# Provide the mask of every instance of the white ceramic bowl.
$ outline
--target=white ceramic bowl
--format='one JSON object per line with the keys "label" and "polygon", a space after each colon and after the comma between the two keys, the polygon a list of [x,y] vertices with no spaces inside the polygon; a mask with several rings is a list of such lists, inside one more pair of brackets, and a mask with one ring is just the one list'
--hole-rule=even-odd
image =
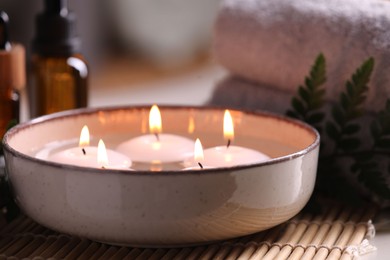
{"label": "white ceramic bowl", "polygon": [[[303,123],[272,114],[231,111],[235,122],[236,138],[234,144],[259,150],[273,158],[262,163],[225,168],[185,171],[164,170],[159,172],[98,169],[64,165],[35,158],[36,152],[49,143],[78,138],[82,126],[87,123],[93,136],[108,140],[107,147],[115,147],[119,142],[146,132],[149,107],[122,107],[76,110],[45,116],[11,129],[3,140],[8,173],[17,203],[27,215],[39,223],[55,230],[113,244],[148,246],[175,246],[202,243],[232,238],[257,232],[272,227],[289,219],[299,212],[307,202],[312,193],[315,181],[319,147],[319,135],[314,129]],[[223,110],[215,108],[177,107],[161,107],[164,132],[183,135],[193,139],[200,136],[204,147],[224,144],[222,133]],[[188,129],[189,121],[195,122],[195,128]]]}

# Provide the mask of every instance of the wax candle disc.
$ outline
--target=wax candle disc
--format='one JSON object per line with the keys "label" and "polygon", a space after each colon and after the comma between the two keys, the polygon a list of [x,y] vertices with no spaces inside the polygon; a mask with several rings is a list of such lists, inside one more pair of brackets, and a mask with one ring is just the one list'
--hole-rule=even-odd
{"label": "wax candle disc", "polygon": [[148,163],[163,163],[183,161],[188,158],[193,157],[194,141],[181,136],[170,134],[159,134],[158,137],[150,134],[137,137],[129,140],[121,144],[117,147],[117,151],[118,151],[130,157],[132,161]]}

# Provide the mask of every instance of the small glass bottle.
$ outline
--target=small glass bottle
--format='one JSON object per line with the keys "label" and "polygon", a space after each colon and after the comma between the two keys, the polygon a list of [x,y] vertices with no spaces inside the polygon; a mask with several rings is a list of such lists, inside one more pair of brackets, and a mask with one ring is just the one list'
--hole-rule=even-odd
{"label": "small glass bottle", "polygon": [[36,25],[36,36],[33,42],[34,55],[33,56],[34,87],[31,98],[31,116],[34,117],[65,110],[87,106],[88,68],[86,61],[80,53],[80,41],[76,34],[75,25],[75,15],[67,9],[67,0],[45,0],[45,11],[37,16]]}
{"label": "small glass bottle", "polygon": [[24,59],[19,63],[20,58],[19,52],[22,47],[18,45],[10,43],[8,37],[8,15],[4,12],[0,10],[0,140],[1,140],[7,129],[10,124],[16,124],[19,120],[19,94],[16,88],[20,82],[24,82],[23,77],[25,76],[24,71]]}

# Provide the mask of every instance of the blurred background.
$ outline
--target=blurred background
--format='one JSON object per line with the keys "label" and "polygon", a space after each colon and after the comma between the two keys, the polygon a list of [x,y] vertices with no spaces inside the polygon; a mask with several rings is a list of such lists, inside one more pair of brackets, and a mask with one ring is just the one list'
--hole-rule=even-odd
{"label": "blurred background", "polygon": [[[205,102],[210,95],[214,79],[219,77],[222,71],[211,59],[211,51],[212,31],[220,0],[80,0],[68,0],[69,9],[75,13],[77,18],[77,31],[82,41],[82,52],[89,64],[91,73],[89,98],[91,106],[145,103],[174,103],[197,104]],[[27,67],[29,72],[31,64],[31,44],[35,34],[35,16],[43,10],[44,0],[0,0],[0,8],[8,13],[10,20],[10,30],[11,40],[22,43],[26,48],[27,56]],[[204,96],[194,95],[187,91],[192,84],[201,85],[206,83]],[[152,97],[145,97],[145,88],[155,91],[160,90],[159,94]],[[170,92],[164,96],[164,85],[177,94],[177,98],[172,98]],[[111,96],[105,96],[113,88],[117,89],[115,99],[110,100]],[[182,75],[191,78],[191,82],[181,80]],[[125,89],[133,89],[125,94]]]}
{"label": "blurred background", "polygon": [[[130,57],[142,58],[160,67],[173,67],[190,61],[196,57],[207,54],[209,49],[212,31],[212,25],[214,21],[220,0],[107,0],[68,0],[69,9],[77,15],[77,30],[83,41],[83,53],[92,65],[99,64],[108,55],[121,55],[125,54]],[[32,0],[28,1],[18,0],[0,0],[0,8],[6,11],[11,19],[10,28],[12,40],[23,43],[26,47],[27,51],[31,51],[31,42],[34,36],[35,28],[35,16],[43,10],[43,0]]]}

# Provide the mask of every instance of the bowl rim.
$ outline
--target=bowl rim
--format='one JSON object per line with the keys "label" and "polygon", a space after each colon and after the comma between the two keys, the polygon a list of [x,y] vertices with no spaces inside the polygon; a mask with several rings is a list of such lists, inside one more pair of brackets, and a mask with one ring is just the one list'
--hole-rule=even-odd
{"label": "bowl rim", "polygon": [[[77,115],[84,115],[97,114],[98,112],[105,111],[109,112],[123,110],[140,110],[149,109],[153,104],[147,104],[143,105],[105,106],[89,108],[81,108],[63,111],[38,117],[19,124],[7,131],[2,141],[4,151],[15,157],[24,159],[36,163],[42,164],[46,166],[71,170],[75,170],[98,174],[99,173],[113,173],[131,175],[178,175],[212,173],[220,173],[241,170],[263,166],[276,164],[294,159],[302,156],[319,147],[320,143],[320,134],[315,128],[302,121],[279,114],[262,110],[256,110],[240,109],[232,107],[204,105],[200,106],[182,105],[170,105],[158,104],[159,109],[185,109],[208,110],[215,110],[222,111],[226,109],[233,111],[239,111],[249,115],[265,117],[271,117],[277,120],[282,120],[292,124],[312,133],[315,137],[313,142],[308,146],[296,152],[286,155],[274,158],[263,162],[240,165],[228,167],[208,168],[200,170],[193,169],[189,170],[164,170],[158,171],[136,170],[110,169],[103,169],[65,164],[39,159],[16,150],[9,144],[9,140],[20,131],[48,121],[52,121],[70,117]],[[7,161],[7,156],[4,157]]]}

